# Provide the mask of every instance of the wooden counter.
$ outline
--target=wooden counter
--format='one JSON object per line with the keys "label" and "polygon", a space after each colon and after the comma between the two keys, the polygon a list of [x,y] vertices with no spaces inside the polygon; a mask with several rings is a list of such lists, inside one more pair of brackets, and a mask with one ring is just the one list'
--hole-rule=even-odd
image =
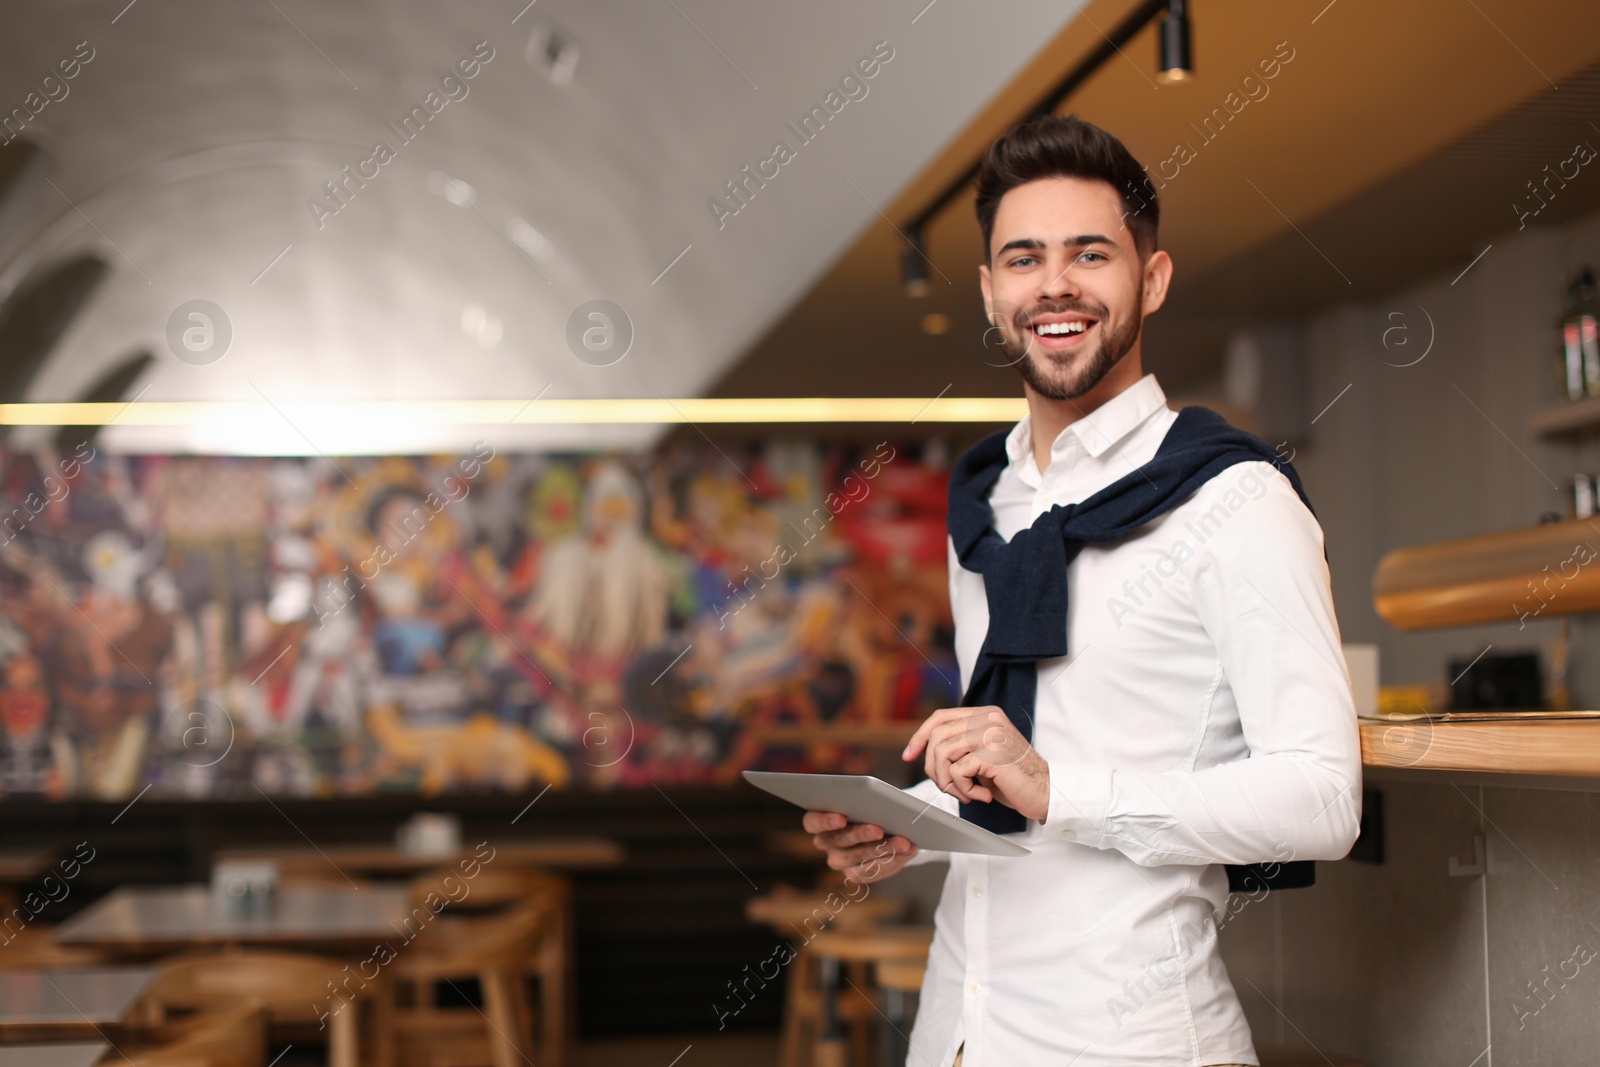
{"label": "wooden counter", "polygon": [[1378,768],[1600,778],[1600,712],[1570,712],[1485,715],[1455,720],[1390,720],[1362,719],[1359,728],[1364,766]]}

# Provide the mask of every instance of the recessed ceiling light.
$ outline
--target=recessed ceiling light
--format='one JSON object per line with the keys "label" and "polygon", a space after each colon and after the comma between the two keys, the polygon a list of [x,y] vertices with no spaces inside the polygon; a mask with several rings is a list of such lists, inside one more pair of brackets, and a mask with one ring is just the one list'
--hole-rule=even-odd
{"label": "recessed ceiling light", "polygon": [[506,227],[506,234],[511,241],[531,258],[540,262],[551,262],[556,258],[557,252],[555,246],[534,226],[520,217],[513,217],[508,220]]}
{"label": "recessed ceiling light", "polygon": [[948,333],[951,327],[951,320],[949,316],[940,312],[934,312],[924,315],[921,321],[921,329],[926,335],[939,336]]}
{"label": "recessed ceiling light", "polygon": [[468,207],[475,203],[478,197],[478,190],[468,183],[439,171],[431,171],[426,177],[426,186],[428,191],[443,198],[457,207]]}
{"label": "recessed ceiling light", "polygon": [[460,319],[460,324],[464,333],[485,349],[491,349],[497,346],[503,335],[503,321],[480,303],[469,303],[463,308]]}

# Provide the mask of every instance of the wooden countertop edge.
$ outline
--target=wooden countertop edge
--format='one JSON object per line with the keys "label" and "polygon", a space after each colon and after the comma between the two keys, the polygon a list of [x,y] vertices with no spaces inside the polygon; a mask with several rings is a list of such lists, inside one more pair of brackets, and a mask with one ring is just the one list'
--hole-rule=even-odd
{"label": "wooden countertop edge", "polygon": [[1502,720],[1476,722],[1364,721],[1359,726],[1363,763],[1366,767],[1588,777],[1600,777],[1600,719],[1538,719],[1526,721]]}

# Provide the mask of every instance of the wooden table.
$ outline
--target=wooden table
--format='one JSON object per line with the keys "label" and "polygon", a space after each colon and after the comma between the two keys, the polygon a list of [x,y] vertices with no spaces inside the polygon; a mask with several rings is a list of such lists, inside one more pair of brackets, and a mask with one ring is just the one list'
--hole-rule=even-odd
{"label": "wooden table", "polygon": [[[67,920],[56,929],[55,938],[60,944],[93,946],[123,955],[150,956],[189,947],[215,945],[255,945],[337,952],[370,950],[381,940],[397,946],[407,940],[406,929],[420,930],[419,920],[413,917],[409,927],[401,925],[413,912],[404,887],[371,887],[363,889],[287,889],[279,891],[271,907],[256,915],[239,915],[214,898],[209,886],[121,887]],[[423,918],[432,920],[432,913],[423,908]]]}
{"label": "wooden table", "polygon": [[[468,845],[451,853],[426,855],[406,852],[391,843],[349,846],[261,848],[224,849],[214,854],[214,862],[233,860],[270,860],[278,864],[280,871],[327,871],[331,868],[351,876],[402,877],[439,867],[449,866],[469,858],[481,858],[476,845]],[[626,856],[620,843],[596,836],[567,838],[531,838],[488,841],[488,847],[494,849],[492,862],[523,866],[569,869],[618,866]]]}
{"label": "wooden table", "polygon": [[50,871],[61,857],[61,850],[53,848],[0,850],[0,913],[9,912],[17,903],[19,896],[17,891],[20,887],[31,884]]}
{"label": "wooden table", "polygon": [[36,1041],[44,1039],[80,1039],[101,1037],[98,1027],[121,1023],[155,975],[154,967],[99,967],[68,970],[33,970],[0,972],[0,1037],[8,1041]]}
{"label": "wooden table", "polygon": [[39,1044],[0,1046],[0,1067],[93,1067],[111,1047],[107,1042],[87,1042],[83,1043]]}

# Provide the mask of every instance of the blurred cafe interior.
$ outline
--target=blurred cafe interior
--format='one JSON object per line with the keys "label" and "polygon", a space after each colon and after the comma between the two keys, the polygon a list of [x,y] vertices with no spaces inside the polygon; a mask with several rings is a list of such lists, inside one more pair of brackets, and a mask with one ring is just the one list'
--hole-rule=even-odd
{"label": "blurred cafe interior", "polygon": [[[351,0],[11,0],[0,45],[0,1066],[608,1067],[939,1066],[914,1036],[965,1018],[968,1067],[1072,1060],[1002,1055],[1007,1006],[935,995],[953,860],[933,856],[870,884],[833,865],[793,803],[750,785],[744,771],[871,776],[910,789],[928,768],[901,753],[925,719],[964,700],[947,525],[952,471],[969,448],[1020,423],[1031,403],[985,305],[973,182],[991,144],[1030,117],[1071,114],[1120,138],[1158,192],[1172,289],[1138,334],[1144,366],[1172,411],[1202,404],[1293,463],[1320,526],[1359,763],[1359,835],[1304,888],[1219,891],[1211,932],[1261,1066],[1590,1064],[1600,1037],[1600,700],[1600,517],[1600,166],[1600,6],[1575,0],[1083,0],[734,3],[729,0]],[[1075,1009],[1155,1027],[1167,977],[1113,970]],[[1199,1047],[1137,1062],[1212,1065]]]}

